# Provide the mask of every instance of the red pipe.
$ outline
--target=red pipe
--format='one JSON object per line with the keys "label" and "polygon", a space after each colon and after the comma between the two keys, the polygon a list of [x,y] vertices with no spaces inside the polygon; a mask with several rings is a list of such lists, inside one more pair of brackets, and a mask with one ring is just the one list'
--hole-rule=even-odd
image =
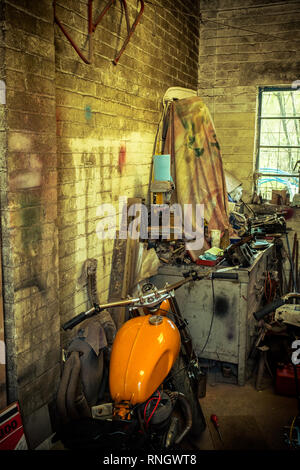
{"label": "red pipe", "polygon": [[[66,31],[64,27],[58,18],[56,14],[56,0],[53,0],[54,18],[54,19],[56,23],[60,28],[63,33],[77,53],[85,63],[89,64],[91,63],[90,58],[87,59],[83,53],[81,51],[67,31]],[[91,5],[93,1],[94,0],[89,0],[89,4],[88,8],[90,13]],[[89,35],[90,37],[90,32]]]}
{"label": "red pipe", "polygon": [[[84,62],[91,65],[92,33],[95,32],[97,26],[100,22],[109,9],[115,2],[115,0],[109,0],[109,1],[95,21],[92,20],[93,0],[88,0],[88,27],[89,49],[89,56],[88,58],[83,54],[70,35],[66,30],[58,18],[56,12],[56,0],[53,0],[54,20],[77,53]],[[127,28],[127,36],[120,51],[113,61],[116,66],[120,58],[128,44],[144,11],[144,0],[139,0],[141,4],[141,8],[139,13],[136,18],[131,28],[130,27],[129,17],[128,12],[126,0],[121,0],[124,7],[125,16]]]}
{"label": "red pipe", "polygon": [[[137,25],[139,22],[144,10],[144,2],[143,0],[139,0],[141,4],[141,8],[140,11],[135,20],[128,35],[123,44],[123,45],[118,54],[113,61],[113,64],[116,66],[120,58],[128,44],[135,30]],[[126,2],[127,1],[123,0],[123,4],[125,2],[126,5]]]}
{"label": "red pipe", "polygon": [[92,31],[94,32],[97,26],[101,20],[107,12],[111,6],[115,3],[115,0],[110,0],[109,2],[100,14],[96,20],[94,24],[93,22],[93,27]]}
{"label": "red pipe", "polygon": [[127,33],[129,36],[130,32],[130,25],[128,12],[126,0],[121,0],[123,4],[124,8],[126,22],[127,28]]}
{"label": "red pipe", "polygon": [[92,6],[93,0],[88,0],[88,32],[90,35],[94,31],[92,17]]}

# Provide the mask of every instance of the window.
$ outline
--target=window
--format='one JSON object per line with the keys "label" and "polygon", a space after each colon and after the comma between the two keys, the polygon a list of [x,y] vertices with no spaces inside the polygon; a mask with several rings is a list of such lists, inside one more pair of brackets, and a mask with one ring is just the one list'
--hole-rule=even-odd
{"label": "window", "polygon": [[291,200],[298,191],[299,182],[297,161],[300,160],[300,90],[289,88],[264,87],[259,89],[258,128],[258,141],[256,167],[258,175],[256,182],[256,191],[265,199],[272,200],[272,190],[288,190]]}

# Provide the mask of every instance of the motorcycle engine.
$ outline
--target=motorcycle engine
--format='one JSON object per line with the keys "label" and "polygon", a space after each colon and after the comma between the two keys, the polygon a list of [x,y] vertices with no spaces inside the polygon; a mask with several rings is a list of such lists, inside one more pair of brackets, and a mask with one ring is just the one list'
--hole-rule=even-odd
{"label": "motorcycle engine", "polygon": [[174,409],[177,402],[177,392],[171,392],[169,389],[159,393],[155,392],[149,400],[143,404],[141,408],[143,416],[142,418],[149,441],[156,450],[171,449],[174,445],[175,440],[178,435],[178,433],[182,428],[181,422],[178,418],[178,413],[174,413]]}
{"label": "motorcycle engine", "polygon": [[174,406],[174,404],[169,395],[165,392],[160,392],[162,393],[155,392],[145,404],[143,414],[146,424],[154,431],[160,431],[168,425]]}

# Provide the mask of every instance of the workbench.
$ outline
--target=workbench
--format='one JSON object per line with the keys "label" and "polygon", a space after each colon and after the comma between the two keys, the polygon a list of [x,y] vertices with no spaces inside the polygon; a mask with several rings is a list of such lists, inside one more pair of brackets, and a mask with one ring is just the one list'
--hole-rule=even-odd
{"label": "workbench", "polygon": [[[247,268],[235,268],[227,273],[237,273],[236,279],[207,279],[195,281],[185,285],[176,290],[175,295],[183,317],[188,321],[188,326],[192,337],[195,350],[198,357],[237,365],[237,384],[245,385],[247,360],[255,339],[257,321],[253,318],[253,313],[259,309],[264,294],[265,280],[265,273],[276,269],[275,247],[271,244],[268,248],[257,253],[251,266]],[[165,265],[160,267],[158,273],[150,279],[159,289],[167,283],[172,284],[182,278],[182,273],[192,269],[199,271],[211,269],[220,270],[220,266],[210,268],[194,265]]]}

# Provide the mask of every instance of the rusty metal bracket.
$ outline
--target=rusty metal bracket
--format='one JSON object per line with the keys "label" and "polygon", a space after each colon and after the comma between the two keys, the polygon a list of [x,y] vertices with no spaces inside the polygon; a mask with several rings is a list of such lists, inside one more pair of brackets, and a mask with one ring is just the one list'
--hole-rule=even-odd
{"label": "rusty metal bracket", "polygon": [[67,39],[80,57],[86,64],[90,64],[91,62],[91,38],[93,22],[92,21],[92,4],[93,0],[88,0],[88,29],[89,49],[89,53],[88,58],[85,56],[62,24],[59,19],[57,15],[56,8],[56,0],[53,0],[54,21],[59,27]]}
{"label": "rusty metal bracket", "polygon": [[[53,0],[54,21],[59,27],[65,36],[79,56],[86,64],[91,64],[92,58],[92,51],[93,47],[92,39],[92,35],[95,31],[97,26],[113,4],[114,4],[116,0],[110,0],[99,15],[94,22],[92,18],[93,8],[93,0],[88,0],[87,8],[88,10],[88,34],[89,48],[88,57],[86,57],[77,45],[71,36],[67,31],[59,19],[57,15],[56,8],[56,0]],[[126,0],[120,0],[124,8],[127,30],[127,36],[119,52],[113,61],[116,66],[120,58],[128,44],[139,22],[144,10],[144,0],[139,0],[141,4],[141,8],[138,14],[135,19],[134,23],[130,26],[129,18]]]}
{"label": "rusty metal bracket", "polygon": [[130,27],[130,31],[128,27],[129,23],[127,8],[126,0],[123,0],[123,4],[124,6],[127,25],[128,34],[119,52],[115,58],[114,57],[113,64],[116,66],[120,58],[128,44],[136,28],[136,27],[140,21],[142,15],[144,11],[144,2],[143,0],[139,0],[141,5],[140,11],[136,17],[134,22],[131,28]]}

